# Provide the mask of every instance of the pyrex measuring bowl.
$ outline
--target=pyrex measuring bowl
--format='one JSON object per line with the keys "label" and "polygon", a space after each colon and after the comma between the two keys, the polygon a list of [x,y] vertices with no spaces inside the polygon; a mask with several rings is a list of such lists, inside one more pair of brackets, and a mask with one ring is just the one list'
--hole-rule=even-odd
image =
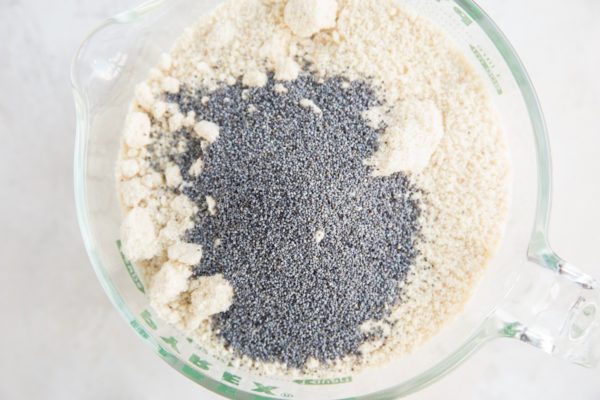
{"label": "pyrex measuring bowl", "polygon": [[595,366],[600,357],[600,296],[597,282],[555,255],[546,241],[550,205],[551,169],[547,134],[541,110],[525,70],[505,37],[476,4],[469,0],[397,0],[403,5],[431,20],[450,35],[482,75],[488,85],[508,138],[513,164],[512,203],[505,237],[498,253],[465,309],[435,337],[409,355],[362,373],[320,380],[310,376],[286,377],[262,377],[227,365],[226,360],[190,342],[153,313],[144,294],[144,286],[132,264],[120,253],[119,230],[121,214],[115,188],[114,167],[118,152],[120,132],[135,84],[143,79],[159,57],[190,24],[222,2],[218,0],[159,0],[150,2],[108,20],[84,41],[73,63],[72,75],[77,111],[77,138],[75,160],[75,184],[78,215],[86,247],[100,281],[114,305],[133,328],[170,365],[197,383],[226,397],[240,399],[300,398],[307,399],[382,399],[395,398],[419,390],[452,370],[483,344],[492,339],[505,337],[527,342],[546,352],[589,367]]}

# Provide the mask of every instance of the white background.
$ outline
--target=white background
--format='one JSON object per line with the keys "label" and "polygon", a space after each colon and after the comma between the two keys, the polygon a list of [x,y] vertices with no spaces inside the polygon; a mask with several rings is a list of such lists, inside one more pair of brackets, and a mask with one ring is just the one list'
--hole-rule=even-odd
{"label": "white background", "polygon": [[[0,399],[217,399],[173,370],[150,351],[109,304],[92,271],[80,239],[75,216],[72,185],[72,157],[74,133],[74,113],[68,78],[69,62],[83,36],[106,17],[132,6],[139,0],[0,0],[0,375]],[[548,119],[555,164],[555,191],[551,240],[558,253],[600,278],[600,262],[596,257],[600,243],[600,78],[600,0],[480,0],[483,5],[511,39],[532,75]],[[534,398],[592,400],[600,399],[600,369],[588,370],[552,358],[517,342],[501,341],[489,345],[445,379],[410,398],[422,400],[448,398],[497,400]]]}

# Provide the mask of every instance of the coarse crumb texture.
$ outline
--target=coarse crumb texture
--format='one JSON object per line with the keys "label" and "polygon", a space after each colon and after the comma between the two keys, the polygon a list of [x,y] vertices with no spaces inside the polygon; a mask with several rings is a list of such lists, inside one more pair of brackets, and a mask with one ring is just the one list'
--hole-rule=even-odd
{"label": "coarse crumb texture", "polygon": [[[120,197],[125,213],[121,234],[125,253],[144,270],[152,305],[163,318],[195,339],[199,344],[231,357],[233,366],[245,366],[260,373],[272,373],[324,375],[363,368],[406,353],[431,336],[464,306],[500,241],[507,212],[509,176],[508,150],[483,82],[446,36],[426,21],[388,0],[328,0],[322,9],[317,1],[253,0],[231,0],[190,27],[150,73],[148,80],[137,86],[131,111],[124,127],[122,149],[117,170]],[[185,111],[169,98],[185,88],[213,90],[240,82],[249,89],[266,87],[271,73],[279,83],[272,90],[283,97],[287,92],[286,82],[297,80],[304,69],[324,79],[341,76],[351,81],[369,79],[381,103],[362,113],[366,122],[381,132],[377,151],[364,162],[372,167],[374,176],[388,176],[401,172],[408,175],[412,184],[419,188],[421,239],[417,243],[418,254],[406,278],[399,282],[402,301],[396,303],[384,319],[365,322],[360,329],[378,334],[362,345],[358,353],[326,362],[310,359],[300,371],[278,362],[262,362],[238,355],[211,331],[210,317],[227,310],[236,299],[230,284],[219,274],[189,279],[204,250],[196,244],[183,243],[185,234],[194,227],[194,217],[201,211],[217,216],[220,200],[210,197],[200,206],[183,194],[186,183],[182,176],[201,176],[204,166],[201,148],[186,172],[171,160],[174,153],[189,154],[186,144],[191,138],[176,132],[192,132],[205,149],[220,138],[219,126],[210,121],[197,119],[194,110]],[[300,99],[299,106],[319,116],[324,112],[312,99]],[[315,241],[327,240],[329,232],[320,229],[313,233]],[[210,100],[208,95],[200,101],[206,105]]]}

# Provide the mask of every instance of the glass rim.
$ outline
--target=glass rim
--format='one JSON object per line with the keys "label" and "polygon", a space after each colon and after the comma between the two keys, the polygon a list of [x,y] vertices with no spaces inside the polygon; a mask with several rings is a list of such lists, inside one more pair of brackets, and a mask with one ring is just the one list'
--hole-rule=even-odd
{"label": "glass rim", "polygon": [[[105,20],[84,39],[71,63],[71,83],[76,109],[76,131],[74,163],[74,187],[77,216],[82,237],[91,263],[100,283],[113,305],[125,320],[164,361],[188,378],[207,389],[229,399],[266,400],[275,398],[251,393],[232,387],[230,392],[224,393],[218,389],[224,384],[189,366],[186,361],[181,359],[163,346],[151,335],[143,327],[130,310],[112,282],[98,254],[94,238],[88,221],[86,175],[87,141],[90,125],[88,100],[84,89],[77,78],[78,62],[82,51],[90,40],[99,32],[111,24],[129,23],[142,18],[148,13],[160,7],[178,0],[151,0]],[[451,0],[472,18],[492,42],[508,66],[518,86],[527,109],[535,140],[537,159],[537,201],[534,226],[529,248],[529,258],[537,258],[550,250],[546,241],[551,203],[552,178],[550,146],[545,121],[538,98],[527,71],[509,40],[481,7],[474,0]],[[352,398],[354,400],[376,400],[391,399],[413,393],[440,379],[459,365],[489,340],[503,336],[494,330],[489,330],[484,319],[478,329],[448,356],[418,375],[398,384],[379,391]]]}

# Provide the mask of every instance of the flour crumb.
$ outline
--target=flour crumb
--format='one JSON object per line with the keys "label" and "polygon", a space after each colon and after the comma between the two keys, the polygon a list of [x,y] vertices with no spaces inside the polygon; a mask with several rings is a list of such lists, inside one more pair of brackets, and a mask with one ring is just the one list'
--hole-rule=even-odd
{"label": "flour crumb", "polygon": [[151,129],[151,120],[145,112],[131,112],[127,118],[123,134],[125,142],[130,148],[139,149],[151,143],[150,133]]}
{"label": "flour crumb", "polygon": [[159,232],[158,238],[160,242],[163,247],[169,246],[176,243],[179,243],[181,235],[185,232],[185,224],[181,224],[174,220],[169,220],[166,224]]}
{"label": "flour crumb", "polygon": [[150,301],[152,306],[160,310],[169,303],[176,300],[181,294],[187,291],[189,286],[188,281],[192,274],[190,266],[182,264],[169,262],[162,265],[156,274],[152,278],[149,285]]}
{"label": "flour crumb", "polygon": [[162,185],[163,181],[163,179],[162,174],[161,174],[157,172],[150,172],[142,177],[142,182],[145,186],[149,188],[154,189]]}
{"label": "flour crumb", "polygon": [[137,102],[140,107],[146,110],[150,110],[155,101],[155,99],[151,89],[149,85],[145,82],[137,85],[135,91],[135,98]]}
{"label": "flour crumb", "polygon": [[191,166],[188,172],[191,176],[196,177],[200,175],[203,170],[204,166],[203,160],[199,157]]}
{"label": "flour crumb", "polygon": [[250,70],[244,74],[242,82],[245,86],[252,87],[262,87],[266,85],[268,79],[267,75],[263,72],[256,70]]}
{"label": "flour crumb", "polygon": [[197,265],[201,261],[202,255],[202,246],[196,244],[190,243],[179,242],[172,245],[168,248],[168,254],[169,260],[192,266]]}
{"label": "flour crumb", "polygon": [[231,21],[225,20],[221,20],[219,21],[215,21],[212,30],[207,37],[207,41],[213,46],[219,48],[225,47],[232,42],[235,38],[237,30],[235,26]]}
{"label": "flour crumb", "polygon": [[288,90],[283,84],[279,83],[278,83],[273,86],[273,90],[277,93],[280,94],[284,94],[288,93]]}
{"label": "flour crumb", "polygon": [[236,81],[237,82],[236,78],[232,76],[228,76],[225,80],[226,84],[230,86],[235,85]]}
{"label": "flour crumb", "polygon": [[306,368],[310,370],[316,370],[321,365],[319,361],[313,357],[309,357],[306,363]]}
{"label": "flour crumb", "polygon": [[134,159],[129,159],[121,162],[121,166],[120,170],[123,177],[127,178],[131,178],[135,176],[139,173],[139,166],[138,162]]}
{"label": "flour crumb", "polygon": [[336,26],[337,4],[337,0],[288,0],[284,12],[284,20],[287,25],[297,36],[304,37],[309,37],[318,32],[324,29],[334,28]]}
{"label": "flour crumb", "polygon": [[193,128],[195,124],[195,113],[193,110],[188,112],[182,122],[184,128]]}
{"label": "flour crumb", "polygon": [[209,75],[212,71],[212,69],[208,63],[202,61],[195,63],[195,72],[202,76],[205,75]]}
{"label": "flour crumb", "polygon": [[162,119],[166,112],[167,108],[166,103],[162,101],[157,101],[152,105],[151,110],[150,110],[154,118],[158,120]]}
{"label": "flour crumb", "polygon": [[289,44],[288,42],[289,38],[281,34],[273,35],[265,40],[261,47],[259,48],[258,53],[260,57],[267,60],[271,68],[279,62],[279,61],[284,59],[288,56]]}
{"label": "flour crumb", "polygon": [[197,279],[197,288],[191,294],[191,303],[195,312],[195,316],[203,320],[208,318],[213,315],[227,311],[233,302],[234,292],[232,287],[229,283],[220,273],[216,275],[207,277],[201,277]]}
{"label": "flour crumb", "polygon": [[206,196],[206,202],[208,209],[209,214],[213,216],[217,214],[217,203],[213,196]]}
{"label": "flour crumb", "polygon": [[136,178],[121,183],[121,199],[124,205],[128,207],[135,207],[139,205],[142,200],[149,196],[150,192],[149,188],[145,186],[140,178]]}
{"label": "flour crumb", "polygon": [[316,105],[312,100],[304,98],[300,100],[299,104],[304,108],[310,109],[313,112],[318,115],[322,115],[322,111],[321,108]]}
{"label": "flour crumb", "polygon": [[318,245],[325,237],[325,232],[323,229],[319,229],[315,232],[314,239]]}
{"label": "flour crumb", "polygon": [[301,69],[298,63],[296,63],[292,58],[286,58],[281,60],[276,64],[275,73],[275,79],[282,81],[292,81],[298,78]]}
{"label": "flour crumb", "polygon": [[180,88],[180,82],[175,78],[167,76],[163,78],[161,85],[163,91],[167,93],[175,94],[179,92]]}
{"label": "flour crumb", "polygon": [[379,148],[371,159],[366,162],[375,167],[374,176],[388,176],[397,172],[407,172],[418,173],[426,168],[432,155],[435,151],[444,134],[443,118],[441,112],[432,101],[411,100],[411,101],[403,102],[387,121],[388,126],[379,139]]}
{"label": "flour crumb", "polygon": [[382,107],[373,107],[362,113],[362,117],[372,129],[379,129],[385,120],[384,112]]}
{"label": "flour crumb", "polygon": [[172,188],[176,188],[180,186],[183,181],[179,167],[174,164],[170,164],[165,170],[165,180],[168,186]]}
{"label": "flour crumb", "polygon": [[170,117],[168,121],[169,131],[172,133],[176,132],[181,129],[183,125],[184,116],[181,112],[176,112]]}
{"label": "flour crumb", "polygon": [[197,212],[197,208],[193,202],[185,195],[182,194],[177,196],[171,200],[170,205],[171,209],[177,213],[180,217],[184,218],[188,218],[193,216]]}
{"label": "flour crumb", "polygon": [[194,127],[194,131],[198,137],[208,142],[208,143],[212,143],[216,141],[219,135],[219,126],[214,123],[209,121],[204,120],[197,123]]}
{"label": "flour crumb", "polygon": [[151,214],[150,210],[140,207],[136,207],[127,213],[121,226],[121,235],[123,246],[123,251],[132,262],[150,259],[156,255],[159,250],[159,246],[157,245],[156,230]]}

